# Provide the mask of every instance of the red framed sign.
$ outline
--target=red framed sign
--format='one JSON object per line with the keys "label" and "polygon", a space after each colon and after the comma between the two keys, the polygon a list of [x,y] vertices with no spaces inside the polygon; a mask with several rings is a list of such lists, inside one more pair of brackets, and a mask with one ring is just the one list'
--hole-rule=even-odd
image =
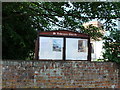
{"label": "red framed sign", "polygon": [[40,32],[38,38],[36,42],[35,49],[35,59],[42,60],[87,60],[91,61],[91,52],[90,37],[89,35],[81,33],[71,31],[63,30],[58,31],[56,30],[57,31],[52,31]]}

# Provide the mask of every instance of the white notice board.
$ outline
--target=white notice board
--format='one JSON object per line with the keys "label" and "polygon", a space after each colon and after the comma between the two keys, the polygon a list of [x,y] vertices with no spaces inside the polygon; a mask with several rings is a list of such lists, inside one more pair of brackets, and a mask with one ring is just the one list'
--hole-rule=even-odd
{"label": "white notice board", "polygon": [[58,60],[62,60],[63,58],[63,38],[53,37],[39,37],[39,59],[45,59]]}

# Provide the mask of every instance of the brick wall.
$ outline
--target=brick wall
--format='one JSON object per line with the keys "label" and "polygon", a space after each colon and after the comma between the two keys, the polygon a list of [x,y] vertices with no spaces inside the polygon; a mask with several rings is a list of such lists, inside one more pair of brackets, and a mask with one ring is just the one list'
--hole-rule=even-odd
{"label": "brick wall", "polygon": [[2,70],[3,68],[2,87],[5,88],[117,88],[119,87],[120,89],[120,71],[119,67],[116,63],[108,62],[98,62],[80,61],[9,61],[5,60],[7,61],[3,61]]}

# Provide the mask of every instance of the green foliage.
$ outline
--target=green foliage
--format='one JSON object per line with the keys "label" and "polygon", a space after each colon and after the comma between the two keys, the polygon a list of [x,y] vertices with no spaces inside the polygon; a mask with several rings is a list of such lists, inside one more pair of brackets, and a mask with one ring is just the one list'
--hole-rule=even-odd
{"label": "green foliage", "polygon": [[111,33],[109,37],[106,37],[104,38],[105,40],[103,49],[104,47],[105,51],[105,53],[104,51],[103,56],[106,60],[118,63],[120,63],[120,55],[119,57],[120,53],[120,31],[118,30],[114,30],[116,31],[111,31]]}
{"label": "green foliage", "polygon": [[[33,52],[34,52],[34,41],[36,37],[36,32],[34,28],[32,26],[31,28],[32,20],[30,17],[22,16],[14,16],[14,14],[20,14],[24,13],[25,9],[24,11],[25,7],[23,10],[23,6],[28,5],[23,3],[3,3],[3,21],[2,30],[3,28],[2,36],[3,36],[2,40],[3,48],[2,53],[3,51],[3,57],[1,58],[6,59],[17,59],[17,60],[21,59],[25,59],[30,56],[28,55]],[[8,19],[5,19],[4,21],[4,17],[9,17],[10,14],[10,17],[13,13],[13,17]]]}
{"label": "green foliage", "polygon": [[102,28],[93,26],[92,25],[88,25],[90,26],[86,26],[88,27],[86,28],[83,27],[82,32],[87,34],[91,36],[90,37],[94,40],[97,40],[98,41],[102,39],[103,37],[103,33],[102,35],[103,29]]}
{"label": "green foliage", "polygon": [[109,28],[109,29],[116,25],[112,21],[111,19],[114,18],[118,17],[120,14],[119,10],[120,8],[120,3],[115,2],[111,2],[107,3],[103,2],[98,3],[92,2],[73,2],[72,4],[73,6],[66,2],[6,2],[2,3],[2,28],[3,32],[2,36],[3,36],[2,40],[3,48],[3,59],[33,59],[34,47],[34,39],[35,41],[37,35],[37,31],[59,30],[70,30],[74,31],[79,30],[79,32],[86,33],[90,35],[93,39],[97,40],[97,39],[102,37],[101,33],[98,31],[100,31],[98,28],[91,26],[88,28],[87,29],[83,28],[82,24],[85,22],[87,22],[95,18],[96,18],[100,21],[101,20],[105,20],[105,28]]}

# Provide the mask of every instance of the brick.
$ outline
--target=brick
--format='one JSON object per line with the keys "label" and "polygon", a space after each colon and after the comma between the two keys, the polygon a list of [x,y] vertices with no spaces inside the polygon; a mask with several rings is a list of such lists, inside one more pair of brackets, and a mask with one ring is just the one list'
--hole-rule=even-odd
{"label": "brick", "polygon": [[[60,61],[59,62],[57,61],[51,62],[53,61],[36,61],[35,63],[31,61],[32,62],[20,61],[3,61],[3,67],[6,69],[3,69],[3,81],[2,86],[5,87],[14,88],[18,87],[23,88],[30,88],[28,87],[35,88],[33,87],[37,88],[41,87],[45,88],[49,87],[50,88],[88,88],[108,88],[113,86],[111,85],[115,85],[115,88],[120,88],[120,75],[119,77],[120,69],[118,72],[118,66],[112,62],[99,62],[101,63],[95,62],[77,61],[70,61],[66,62]],[[38,73],[35,78],[31,78],[29,77],[33,77],[35,71],[38,71]],[[14,62],[20,63],[15,65],[14,65]],[[11,65],[9,64],[7,63],[11,63]],[[6,65],[4,64],[5,62],[6,64]],[[33,80],[36,79],[36,81]],[[13,66],[12,64],[13,62]],[[32,74],[29,74],[30,73]]]}

